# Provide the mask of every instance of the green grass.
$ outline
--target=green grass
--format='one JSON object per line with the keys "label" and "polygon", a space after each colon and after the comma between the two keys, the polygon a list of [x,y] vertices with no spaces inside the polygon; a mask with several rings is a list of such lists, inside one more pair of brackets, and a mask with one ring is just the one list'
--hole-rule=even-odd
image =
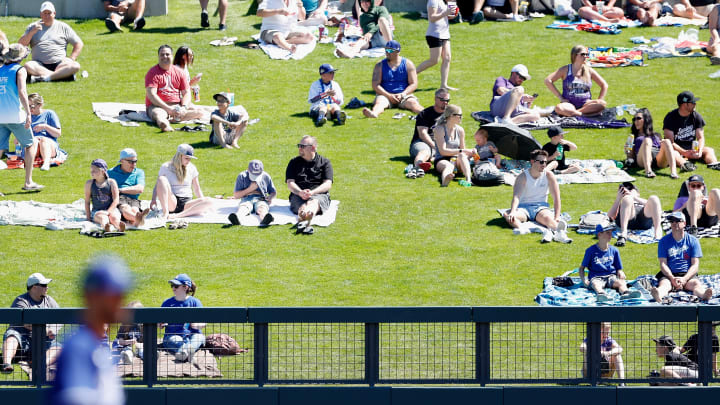
{"label": "green grass", "polygon": [[[294,146],[304,133],[319,137],[319,152],[332,160],[336,175],[331,198],[342,201],[336,223],[310,237],[294,236],[287,225],[264,230],[242,227],[224,229],[218,225],[193,225],[186,231],[131,232],[123,238],[92,239],[71,231],[53,232],[33,227],[1,227],[4,290],[0,291],[0,303],[9,306],[13,298],[24,291],[25,277],[37,270],[54,279],[50,292],[62,306],[81,306],[78,281],[83,263],[96,251],[113,251],[126,259],[137,276],[137,287],[128,298],[141,300],[146,306],[157,306],[171,294],[166,281],[181,271],[190,274],[199,285],[198,296],[206,306],[474,305],[531,305],[544,277],[557,275],[578,265],[593,237],[574,235],[573,245],[540,245],[538,236],[513,236],[494,209],[510,205],[511,187],[465,189],[455,184],[443,190],[434,174],[412,182],[401,176],[414,123],[407,119],[393,120],[391,111],[377,120],[364,120],[359,110],[352,110],[346,127],[316,129],[307,115],[306,93],[321,63],[330,62],[339,69],[336,77],[349,101],[353,95],[370,102],[372,59],[340,60],[331,56],[331,45],[321,45],[302,61],[271,61],[260,51],[237,46],[211,47],[208,42],[223,36],[216,30],[199,30],[197,1],[189,0],[171,1],[170,16],[149,18],[144,32],[109,35],[101,20],[68,21],[86,42],[79,61],[90,76],[73,83],[32,84],[29,91],[43,94],[47,107],[58,112],[63,125],[61,144],[71,155],[62,167],[33,174],[36,181],[47,186],[40,194],[21,193],[22,171],[2,171],[0,181],[6,199],[66,203],[82,198],[90,160],[100,158],[114,163],[121,148],[135,147],[148,180],[143,199],[150,199],[159,166],[171,158],[179,142],[195,144],[204,195],[231,194],[235,178],[251,159],[260,158],[278,185],[282,186],[286,164],[298,152]],[[678,36],[679,28],[628,29],[615,36],[545,29],[552,16],[522,24],[498,23],[452,26],[453,61],[450,84],[462,90],[452,93],[452,102],[464,108],[468,144],[477,125],[468,113],[488,108],[493,80],[519,62],[527,65],[533,78],[525,84],[529,93],[540,92],[539,105],[556,103],[541,79],[569,60],[569,49],[578,42],[588,46],[630,46],[630,36]],[[190,73],[204,72],[200,104],[211,104],[211,94],[229,89],[259,123],[249,128],[241,141],[242,151],[227,151],[208,145],[206,133],[161,133],[153,125],[128,128],[105,122],[92,115],[91,102],[143,102],[143,76],[157,61],[157,48],[166,42],[175,48],[186,43],[195,50],[196,62]],[[689,88],[703,100],[697,105],[707,122],[707,144],[720,148],[717,84],[706,76],[715,70],[704,58],[648,60],[649,66],[601,70],[610,87],[607,100],[610,105],[632,103],[652,109],[658,130],[665,113],[675,107],[676,93]],[[628,129],[616,130],[572,130],[568,138],[580,146],[573,158],[620,158]],[[576,218],[588,210],[610,208],[617,184],[561,186],[563,209]],[[404,55],[419,65],[429,54],[423,37],[428,22],[398,13],[393,15]],[[630,244],[620,252],[629,278],[657,272],[656,246]],[[232,1],[230,7],[227,33],[244,42],[259,29],[260,18],[246,15],[250,1]],[[642,195],[657,194],[669,210],[680,186],[663,169],[655,180],[637,179]],[[421,74],[417,95],[423,105],[429,105],[439,80],[438,66]],[[702,274],[718,272],[718,240],[703,240]],[[15,42],[33,18],[3,18],[2,30]],[[720,175],[703,167],[698,170],[712,187],[720,185]],[[280,197],[286,198],[287,190],[281,186]],[[534,134],[544,144],[544,133]]]}

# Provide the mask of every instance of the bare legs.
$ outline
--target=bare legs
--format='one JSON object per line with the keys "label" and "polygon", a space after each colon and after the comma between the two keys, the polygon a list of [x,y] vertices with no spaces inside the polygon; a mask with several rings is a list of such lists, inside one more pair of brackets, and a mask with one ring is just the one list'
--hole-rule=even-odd
{"label": "bare legs", "polygon": [[430,55],[429,59],[423,62],[418,66],[417,71],[418,74],[427,69],[437,64],[442,56],[441,71],[441,87],[450,90],[458,90],[448,85],[449,69],[450,71],[451,54],[450,41],[448,40],[443,43],[442,47],[430,48]]}
{"label": "bare legs", "polygon": [[41,77],[43,81],[54,81],[70,77],[79,71],[81,66],[78,62],[66,57],[57,67],[54,72],[47,69],[39,63],[34,61],[29,61],[24,65],[28,73],[32,76]]}
{"label": "bare legs", "polygon": [[163,217],[169,219],[181,218],[198,214],[201,214],[209,209],[212,204],[212,200],[207,197],[200,198],[191,200],[186,203],[183,211],[179,213],[169,213],[177,208],[177,197],[173,194],[169,181],[163,176],[159,177],[155,187],[156,188],[155,192],[158,201],[162,207]]}
{"label": "bare legs", "polygon": [[461,153],[454,163],[448,160],[441,160],[436,163],[436,169],[440,175],[442,187],[446,187],[455,177],[454,170],[455,172],[456,167],[464,174],[467,181],[471,181],[471,173],[469,162],[464,153]]}
{"label": "bare legs", "polygon": [[598,99],[594,100],[588,100],[580,109],[576,109],[574,105],[568,102],[563,102],[555,106],[555,110],[558,115],[565,116],[574,116],[591,115],[596,114],[601,112],[605,109],[606,105],[605,100]]}

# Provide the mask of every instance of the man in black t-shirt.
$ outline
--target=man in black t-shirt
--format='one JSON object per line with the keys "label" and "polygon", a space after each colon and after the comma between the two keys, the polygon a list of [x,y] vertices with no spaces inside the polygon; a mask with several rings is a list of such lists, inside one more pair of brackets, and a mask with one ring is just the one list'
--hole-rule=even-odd
{"label": "man in black t-shirt", "polygon": [[[432,135],[432,131],[435,126],[437,118],[443,113],[450,100],[450,96],[448,90],[444,88],[439,88],[435,93],[434,105],[424,109],[416,116],[414,133],[410,145],[409,152],[410,156],[413,161],[413,166],[407,169],[408,178],[415,178],[424,175],[432,166],[431,161],[435,147]],[[412,172],[416,176],[411,176]]]}
{"label": "man in black t-shirt", "polygon": [[[699,364],[699,349],[698,334],[692,334],[680,350],[686,357],[697,364]],[[717,354],[720,350],[720,342],[715,332],[715,328],[720,322],[713,322],[712,325],[713,329],[712,342],[712,362],[711,362],[714,375],[716,376],[720,375],[720,369],[717,363]]]}
{"label": "man in black t-shirt", "polygon": [[333,169],[329,159],[317,154],[317,141],[314,137],[305,135],[297,145],[298,149],[298,156],[294,157],[289,163],[286,170],[286,183],[291,193],[289,199],[292,212],[298,214],[298,222],[306,221],[306,225],[310,230],[309,225],[314,215],[321,214],[330,207],[329,191],[333,182]]}
{"label": "man in black t-shirt", "polygon": [[[676,350],[677,346],[671,336],[664,335],[658,338],[652,338],[656,345],[656,352],[657,356],[665,359],[665,364],[660,371],[661,378],[684,379],[691,379],[698,378],[698,365],[687,357]],[[661,385],[676,385],[678,384],[667,383]]]}
{"label": "man in black t-shirt", "polygon": [[[673,148],[676,150],[684,157],[691,160],[703,160],[711,169],[720,170],[720,165],[718,162],[713,149],[705,145],[704,128],[705,122],[701,115],[695,109],[696,103],[700,99],[695,97],[693,93],[689,91],[684,91],[677,96],[677,100],[678,108],[670,112],[665,116],[663,124],[664,136],[673,143]],[[692,144],[696,141],[697,145]]]}

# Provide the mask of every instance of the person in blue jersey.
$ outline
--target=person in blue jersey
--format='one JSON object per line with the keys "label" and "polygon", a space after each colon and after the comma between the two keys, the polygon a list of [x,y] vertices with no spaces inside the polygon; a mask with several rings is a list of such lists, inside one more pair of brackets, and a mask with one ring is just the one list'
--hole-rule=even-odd
{"label": "person in blue jersey", "polygon": [[[163,340],[163,347],[171,353],[175,355],[176,360],[192,362],[194,354],[205,342],[205,337],[201,331],[205,326],[205,323],[170,323],[165,325],[165,332]],[[194,296],[197,286],[187,274],[179,274],[174,279],[169,280],[174,296],[164,301],[161,306],[178,308],[183,307],[202,307],[201,301]]]}
{"label": "person in blue jersey", "polygon": [[125,264],[120,258],[113,256],[99,256],[92,260],[85,271],[83,286],[83,295],[86,308],[83,314],[83,324],[76,333],[64,342],[62,350],[57,362],[57,373],[47,402],[56,405],[121,405],[126,401],[121,381],[116,373],[107,341],[106,324],[122,321],[123,316],[122,305],[125,296],[131,288],[132,280],[130,272]]}
{"label": "person in blue jersey", "polygon": [[0,157],[7,147],[10,133],[14,135],[20,146],[25,149],[25,182],[22,190],[33,191],[41,190],[44,186],[35,183],[32,178],[33,164],[35,158],[37,141],[33,136],[31,128],[31,117],[26,86],[27,71],[19,64],[27,55],[27,48],[19,44],[11,44],[6,50],[4,44],[0,40],[0,53],[3,57],[4,64],[0,66]]}
{"label": "person in blue jersey", "polygon": [[[586,249],[579,271],[580,278],[585,286],[596,292],[597,296],[597,302],[607,302],[609,299],[605,293],[605,288],[609,288],[616,289],[621,295],[621,299],[638,298],[641,294],[637,291],[629,292],[626,283],[626,276],[622,269],[622,263],[618,249],[608,243],[612,240],[612,233],[615,228],[614,224],[607,223],[605,224],[598,224],[596,227],[598,242]],[[585,269],[589,269],[589,276],[585,277]]]}
{"label": "person in blue jersey", "polygon": [[414,93],[417,88],[418,82],[416,68],[412,61],[400,56],[401,45],[398,41],[390,40],[385,45],[386,58],[376,64],[373,71],[372,80],[372,85],[376,95],[372,109],[364,108],[362,113],[368,118],[377,118],[386,108],[393,107],[410,111],[416,114],[420,113],[423,109]]}
{"label": "person in blue jersey", "polygon": [[658,257],[661,271],[657,273],[658,286],[651,289],[651,293],[656,302],[660,303],[665,296],[671,291],[689,291],[701,299],[706,301],[712,298],[713,292],[712,288],[706,288],[697,276],[699,268],[699,259],[703,256],[701,247],[698,239],[685,231],[686,219],[682,212],[673,212],[667,218],[671,225],[671,232],[660,239],[658,247]]}

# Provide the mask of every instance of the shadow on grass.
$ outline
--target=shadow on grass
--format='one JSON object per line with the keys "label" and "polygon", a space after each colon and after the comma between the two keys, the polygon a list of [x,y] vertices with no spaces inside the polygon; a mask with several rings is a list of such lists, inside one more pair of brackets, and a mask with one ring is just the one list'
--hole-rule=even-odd
{"label": "shadow on grass", "polygon": [[302,118],[310,118],[310,116],[309,112],[298,112],[290,115],[291,117]]}
{"label": "shadow on grass", "polygon": [[508,224],[507,223],[504,218],[500,217],[497,218],[494,218],[486,222],[487,227],[488,226],[494,226],[500,228],[509,228]]}
{"label": "shadow on grass", "polygon": [[177,27],[156,27],[144,28],[138,32],[143,32],[153,34],[153,33],[168,34],[191,33],[200,32],[198,31],[203,31],[206,29],[199,27],[187,27],[179,26]]}
{"label": "shadow on grass", "polygon": [[236,41],[233,46],[249,49],[259,49],[258,41],[254,40],[249,40],[247,41]]}
{"label": "shadow on grass", "polygon": [[424,19],[419,12],[409,12],[402,15],[401,18],[404,19],[413,21],[422,20]]}
{"label": "shadow on grass", "polygon": [[414,163],[413,162],[409,155],[405,155],[403,156],[395,156],[390,158],[389,160],[393,162],[401,162],[405,165],[410,164]]}
{"label": "shadow on grass", "polygon": [[199,148],[203,149],[212,148],[217,148],[217,145],[213,144],[213,143],[206,140],[207,141],[202,141],[189,144],[194,148]]}

